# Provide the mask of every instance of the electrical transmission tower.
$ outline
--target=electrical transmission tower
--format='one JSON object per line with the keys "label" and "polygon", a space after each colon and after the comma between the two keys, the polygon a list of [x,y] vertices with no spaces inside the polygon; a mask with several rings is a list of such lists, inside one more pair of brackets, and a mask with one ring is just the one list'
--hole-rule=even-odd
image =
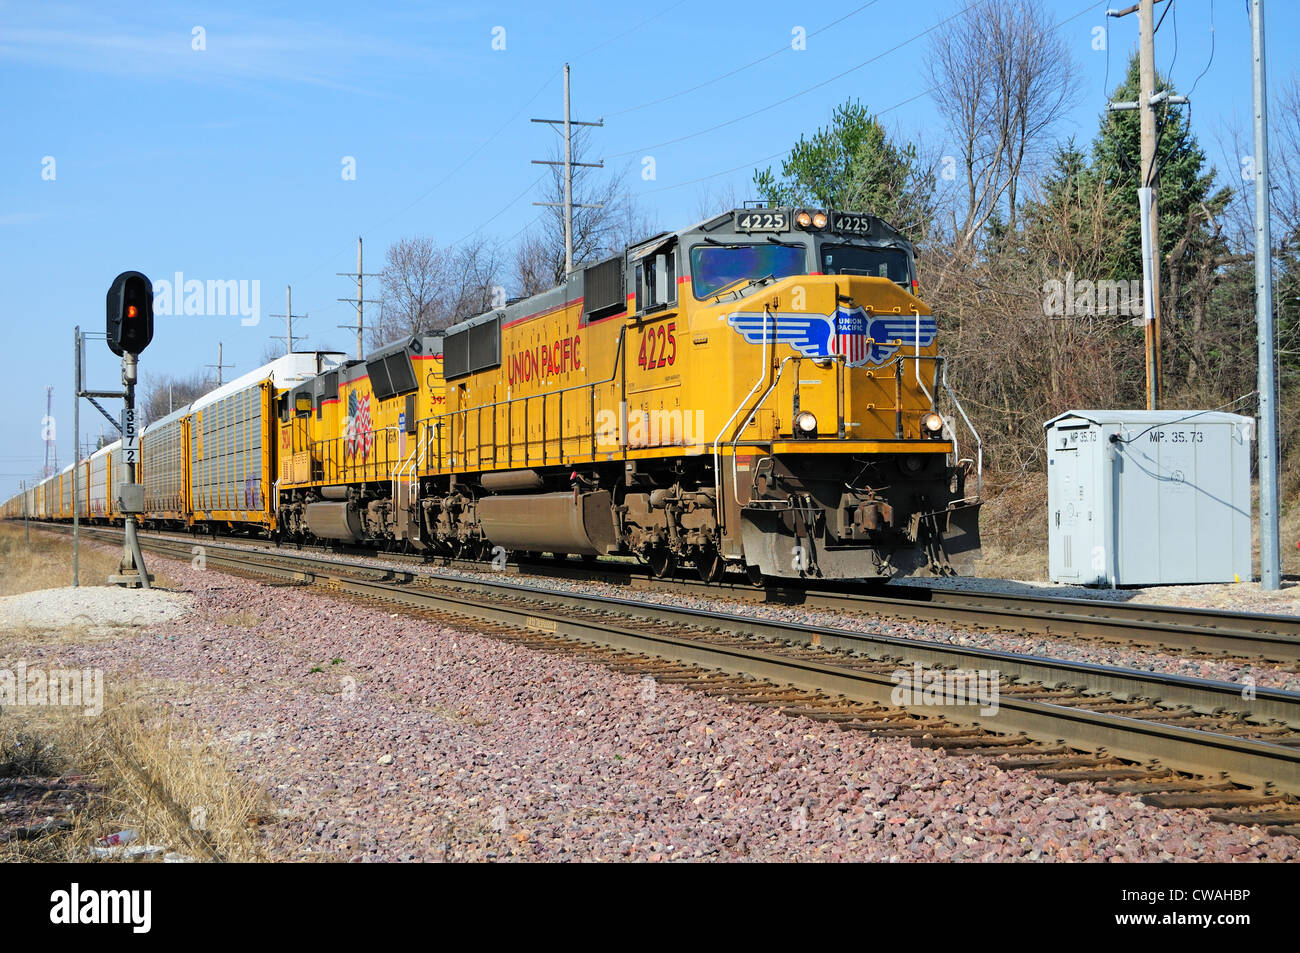
{"label": "electrical transmission tower", "polygon": [[[566,63],[564,67],[564,119],[548,119],[532,118],[532,122],[562,125],[565,150],[564,162],[553,160],[532,160],[532,163],[563,167],[564,199],[563,203],[549,202],[534,202],[533,205],[563,208],[565,243],[565,270],[566,276],[573,271],[573,209],[575,205],[572,198],[573,167],[603,168],[603,162],[594,163],[574,162],[572,156],[572,126],[603,126],[603,121],[583,122],[571,119],[570,100],[570,66]],[[603,208],[603,203],[591,204],[577,203],[576,208]]]}
{"label": "electrical transmission tower", "polygon": [[222,356],[223,352],[223,344],[219,341],[218,348],[218,361],[214,364],[208,364],[204,366],[208,367],[215,368],[217,373],[217,386],[223,385],[223,368],[234,368],[235,365],[224,365]]}
{"label": "electrical transmission tower", "polygon": [[[357,268],[355,273],[335,273],[339,276],[348,277],[355,277],[357,284],[356,298],[338,298],[339,302],[354,303],[357,309],[356,332],[356,356],[358,360],[362,359],[364,347],[363,340],[364,321],[363,314],[363,307],[365,303],[379,304],[378,300],[364,299],[363,282],[364,277],[381,277],[375,273],[364,273],[363,267],[362,239],[359,235],[357,249]],[[349,325],[338,325],[343,329],[349,329]]]}
{"label": "electrical transmission tower", "polygon": [[274,314],[269,316],[286,320],[286,332],[285,336],[286,346],[286,355],[293,353],[293,342],[305,340],[307,336],[293,336],[293,320],[296,318],[300,320],[306,320],[310,315],[294,315],[292,311],[291,298],[291,286],[286,284],[286,312],[282,314]]}
{"label": "electrical transmission tower", "polygon": [[43,477],[47,478],[53,475],[57,470],[57,445],[52,407],[52,386],[47,386],[47,411],[44,423],[43,434],[45,446],[45,453]]}

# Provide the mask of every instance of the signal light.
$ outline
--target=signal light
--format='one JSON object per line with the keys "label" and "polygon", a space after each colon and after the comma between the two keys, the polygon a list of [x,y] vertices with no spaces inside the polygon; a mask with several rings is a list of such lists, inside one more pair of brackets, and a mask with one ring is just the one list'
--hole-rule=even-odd
{"label": "signal light", "polygon": [[144,274],[134,271],[121,273],[114,281],[107,294],[106,334],[109,347],[118,356],[128,353],[138,355],[149,345],[153,334],[153,291],[151,282]]}

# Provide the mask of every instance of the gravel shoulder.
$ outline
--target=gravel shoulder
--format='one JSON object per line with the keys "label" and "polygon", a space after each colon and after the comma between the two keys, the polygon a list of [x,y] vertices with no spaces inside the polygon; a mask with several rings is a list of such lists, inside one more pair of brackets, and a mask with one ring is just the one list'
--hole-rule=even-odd
{"label": "gravel shoulder", "polygon": [[1125,796],[1113,796],[911,746],[715,699],[594,666],[292,587],[263,585],[168,561],[167,571],[192,600],[193,612],[123,636],[62,648],[80,664],[175,684],[174,714],[220,739],[237,771],[266,788],[279,812],[261,830],[267,851],[281,860],[999,860],[1296,860],[1300,841],[1210,823],[1203,812],[1155,810]]}

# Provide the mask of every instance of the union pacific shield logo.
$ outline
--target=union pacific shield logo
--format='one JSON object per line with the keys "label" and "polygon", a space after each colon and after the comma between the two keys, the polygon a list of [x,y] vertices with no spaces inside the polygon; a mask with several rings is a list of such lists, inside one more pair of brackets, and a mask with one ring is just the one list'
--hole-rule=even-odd
{"label": "union pacific shield logo", "polygon": [[930,347],[937,335],[937,321],[931,315],[877,315],[859,307],[851,310],[838,308],[834,316],[804,312],[733,312],[726,315],[727,323],[750,344],[787,343],[806,356],[816,358],[843,356],[848,366],[881,365],[902,348]]}

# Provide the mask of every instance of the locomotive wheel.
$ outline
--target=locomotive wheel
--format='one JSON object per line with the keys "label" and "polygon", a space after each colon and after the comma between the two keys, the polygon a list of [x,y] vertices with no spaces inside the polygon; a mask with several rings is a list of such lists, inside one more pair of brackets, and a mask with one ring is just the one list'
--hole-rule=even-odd
{"label": "locomotive wheel", "polygon": [[694,564],[702,581],[706,583],[716,583],[721,581],[725,574],[725,561],[717,551],[711,551],[694,558]]}
{"label": "locomotive wheel", "polygon": [[647,557],[647,562],[653,576],[657,578],[669,578],[675,573],[677,566],[677,556],[666,549],[657,549],[650,552]]}
{"label": "locomotive wheel", "polygon": [[764,585],[764,576],[761,570],[758,566],[750,565],[746,565],[746,572],[750,583],[756,587],[762,588]]}

